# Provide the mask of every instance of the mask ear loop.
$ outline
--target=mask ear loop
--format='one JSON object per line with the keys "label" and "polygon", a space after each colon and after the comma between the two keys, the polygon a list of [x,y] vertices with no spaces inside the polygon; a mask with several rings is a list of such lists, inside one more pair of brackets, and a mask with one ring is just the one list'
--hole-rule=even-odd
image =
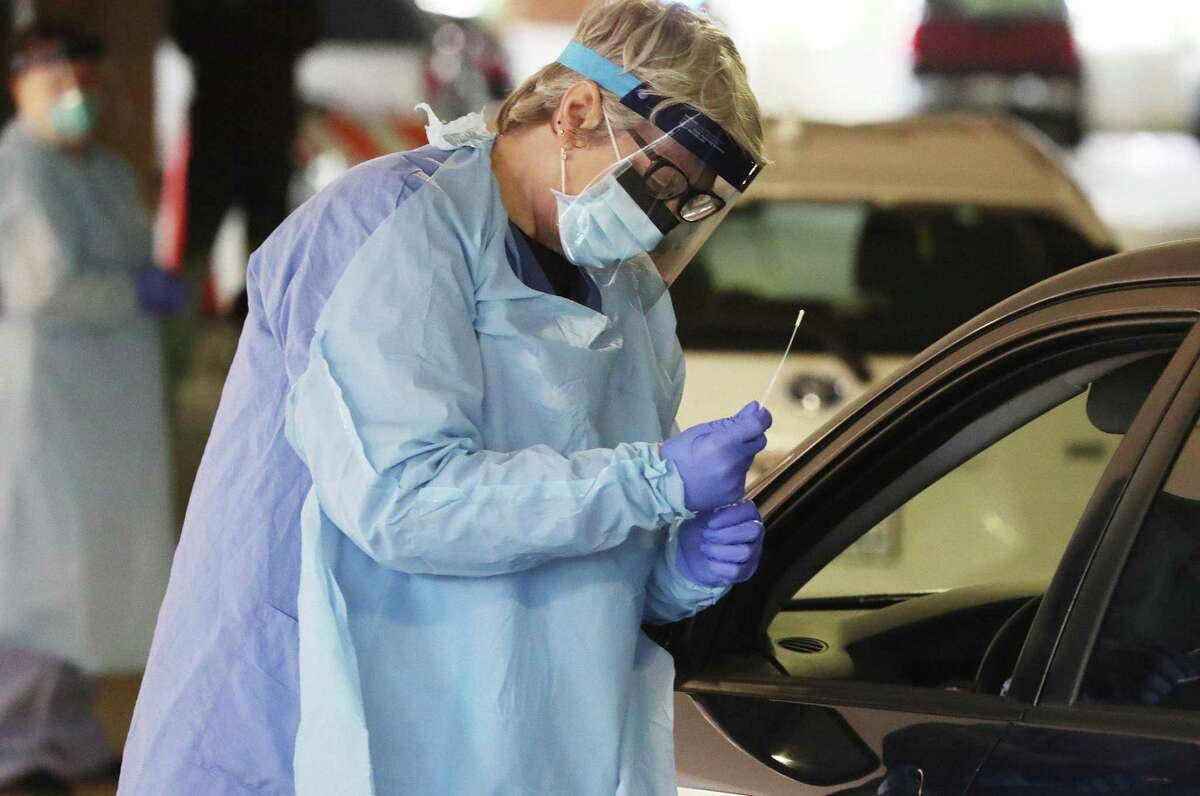
{"label": "mask ear loop", "polygon": [[[602,112],[604,116],[606,127],[614,153],[616,159],[615,163],[619,164],[624,158],[619,149],[611,123],[606,111],[602,105]],[[565,165],[567,158],[565,147],[560,146],[560,192],[567,196]],[[599,177],[598,176],[584,188],[590,187]],[[659,139],[667,137],[666,134]]]}

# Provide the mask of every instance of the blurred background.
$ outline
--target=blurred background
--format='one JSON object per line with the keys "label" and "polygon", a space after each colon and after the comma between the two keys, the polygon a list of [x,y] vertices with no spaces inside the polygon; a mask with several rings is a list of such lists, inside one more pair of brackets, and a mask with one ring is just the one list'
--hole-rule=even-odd
{"label": "blurred background", "polygon": [[[1183,0],[1147,0],[1134,10],[1102,0],[857,0],[779,4],[760,0],[693,2],[721,19],[739,44],[763,109],[772,116],[847,123],[897,119],[923,110],[998,109],[1016,112],[1032,120],[1064,148],[1068,164],[1123,246],[1188,235],[1198,217],[1195,186],[1200,162],[1200,6]],[[289,202],[293,206],[360,160],[423,142],[423,117],[412,106],[426,99],[444,119],[495,102],[513,85],[553,58],[568,39],[583,0],[313,0],[316,26],[302,50],[278,49],[279,59],[294,65],[296,99],[303,109],[299,135],[292,145]],[[186,49],[212,50],[230,31],[214,25],[213,43],[199,30],[190,46],[186,11],[172,24],[169,0],[129,0],[125,3],[58,0],[6,0],[0,7],[11,31],[35,18],[67,19],[106,39],[121,88],[121,113],[108,116],[104,136],[138,168],[148,200],[160,207],[159,244],[163,259],[179,258],[185,245],[183,190],[196,65]],[[235,298],[245,255],[243,209],[234,205],[218,234],[218,303]],[[252,83],[262,55],[240,62],[242,83]]]}
{"label": "blurred background", "polygon": [[[796,369],[788,372],[769,466],[856,394],[964,319],[1035,280],[1113,251],[1200,234],[1200,4],[1192,0],[1144,0],[1136,5],[1100,0],[715,0],[692,3],[721,19],[738,43],[770,126],[772,168],[742,216],[732,217],[674,291],[691,376],[680,425],[718,415],[734,368],[750,368],[744,380],[764,383],[800,302],[815,309],[813,329],[800,339]],[[246,258],[286,213],[360,161],[424,144],[425,117],[413,107],[427,101],[443,120],[497,104],[510,89],[560,53],[585,2],[576,0],[0,0],[0,55],[6,64],[15,34],[35,22],[66,22],[106,42],[106,109],[99,136],[131,164],[154,225],[155,260],[195,284],[198,304],[190,321],[164,330],[175,511],[181,516],[243,318]],[[1004,256],[1038,264],[1021,277],[992,284],[983,276],[964,277],[955,295],[899,294],[878,263],[929,258],[933,239],[952,262],[988,264]],[[102,672],[97,698],[113,743],[119,746],[132,708],[138,672]],[[724,328],[729,301],[758,301],[762,328]],[[77,793],[111,794],[111,781],[78,786]],[[887,291],[892,304],[873,315],[872,291]],[[10,96],[0,98],[0,123],[14,114]],[[888,556],[886,535],[865,555]],[[956,307],[943,317],[932,306]]]}

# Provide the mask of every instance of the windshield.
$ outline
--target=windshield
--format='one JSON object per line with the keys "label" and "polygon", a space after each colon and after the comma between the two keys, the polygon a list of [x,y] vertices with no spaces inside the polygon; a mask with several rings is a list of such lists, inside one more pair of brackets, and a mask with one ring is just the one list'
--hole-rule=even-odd
{"label": "windshield", "polygon": [[684,348],[776,350],[801,307],[809,311],[797,342],[798,349],[911,355],[1002,299],[1053,274],[1090,260],[1099,254],[1065,225],[1034,213],[961,205],[885,208],[864,204],[823,204],[792,202],[760,202],[735,208],[671,289]]}

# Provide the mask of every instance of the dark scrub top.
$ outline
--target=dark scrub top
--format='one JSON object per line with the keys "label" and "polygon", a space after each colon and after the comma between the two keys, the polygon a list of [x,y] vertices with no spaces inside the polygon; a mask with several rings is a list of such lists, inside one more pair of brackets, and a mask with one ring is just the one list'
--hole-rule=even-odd
{"label": "dark scrub top", "polygon": [[572,300],[597,312],[601,312],[601,297],[598,289],[585,270],[573,264],[560,254],[528,236],[514,224],[510,223],[511,238],[518,250],[515,257],[508,258],[516,275],[530,288]]}

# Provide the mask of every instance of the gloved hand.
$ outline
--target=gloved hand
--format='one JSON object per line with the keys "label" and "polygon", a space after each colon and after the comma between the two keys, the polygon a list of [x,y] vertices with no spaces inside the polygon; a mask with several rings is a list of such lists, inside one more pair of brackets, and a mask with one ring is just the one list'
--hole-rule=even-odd
{"label": "gloved hand", "polygon": [[182,279],[157,267],[151,266],[140,270],[136,276],[136,291],[138,303],[143,311],[158,315],[174,315],[185,308],[190,298],[190,291],[187,283]]}
{"label": "gloved hand", "polygon": [[686,507],[695,512],[707,511],[739,501],[744,496],[746,475],[756,454],[766,447],[765,432],[773,422],[770,413],[755,401],[744,407],[736,416],[694,426],[662,443],[662,455],[677,468],[684,482]]}
{"label": "gloved hand", "polygon": [[1175,653],[1155,645],[1114,645],[1103,647],[1098,651],[1089,667],[1085,685],[1088,696],[1099,701],[1122,704],[1143,705],[1158,705],[1181,684],[1200,678],[1200,659],[1194,653]]}
{"label": "gloved hand", "polygon": [[753,575],[761,558],[764,530],[758,509],[753,502],[747,501],[697,516],[682,523],[678,530],[677,564],[684,576],[691,582],[704,587],[724,587],[746,580]]}

